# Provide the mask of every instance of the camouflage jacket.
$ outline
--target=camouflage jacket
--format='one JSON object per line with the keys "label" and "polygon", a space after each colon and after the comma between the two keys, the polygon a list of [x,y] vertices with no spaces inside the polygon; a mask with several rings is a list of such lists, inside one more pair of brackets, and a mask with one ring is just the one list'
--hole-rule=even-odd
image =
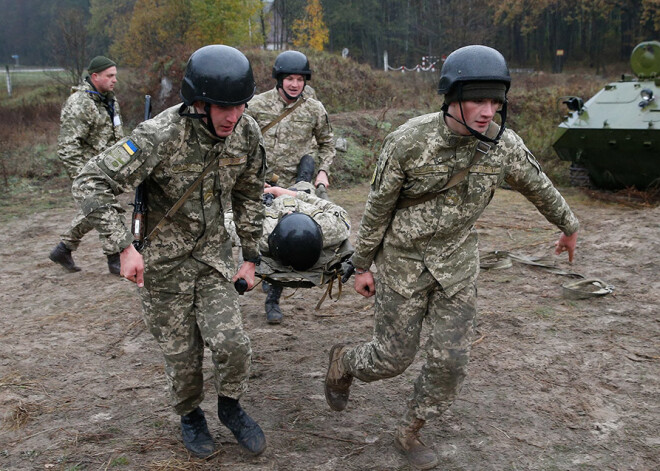
{"label": "camouflage jacket", "polygon": [[235,267],[231,250],[231,242],[224,225],[224,212],[221,200],[223,194],[230,195],[238,235],[241,240],[245,259],[258,257],[258,241],[262,234],[263,206],[261,199],[264,184],[265,156],[263,141],[256,122],[246,115],[240,120],[232,134],[224,139],[214,137],[200,120],[180,116],[177,105],[138,126],[129,136],[89,161],[73,184],[73,194],[87,217],[101,233],[110,233],[118,252],[127,247],[133,239],[130,228],[125,227],[116,209],[115,195],[134,188],[143,180],[146,185],[148,212],[147,235],[192,184],[213,159],[217,159],[218,168],[208,174],[200,185],[166,224],[150,245],[143,252],[145,263],[145,286],[149,287],[150,281],[174,270],[189,256],[214,267],[228,279],[234,275]]}
{"label": "camouflage jacket", "polygon": [[[303,103],[264,134],[264,140],[266,145],[268,166],[267,179],[273,174],[277,174],[279,178],[277,185],[285,188],[294,184],[297,172],[297,166],[302,156],[306,154],[313,154],[314,138],[318,146],[318,153],[316,165],[317,171],[323,170],[329,175],[331,166],[336,153],[333,141],[333,133],[326,110],[320,101],[302,96]],[[294,106],[296,102],[287,105],[275,88],[256,96],[249,102],[246,112],[256,119],[261,129],[273,121],[288,108]]]}
{"label": "camouflage jacket", "polygon": [[504,181],[531,201],[546,218],[568,235],[578,231],[578,221],[559,192],[553,186],[519,136],[511,130],[506,130],[498,144],[474,166],[460,183],[431,200],[397,210],[398,198],[418,198],[428,193],[439,192],[455,172],[470,166],[478,140],[474,137],[454,135],[445,124],[441,113],[433,113],[409,120],[386,138],[374,174],[368,199],[358,235],[353,262],[356,267],[368,268],[375,259],[380,277],[394,290],[407,297],[413,295],[420,276],[433,276],[450,296],[476,279],[479,263],[475,222],[492,199],[495,189]]}
{"label": "camouflage jacket", "polygon": [[340,244],[350,236],[350,220],[347,212],[341,207],[329,201],[317,197],[313,194],[305,191],[298,191],[295,196],[283,195],[274,199],[270,205],[265,207],[264,233],[260,243],[260,248],[263,253],[268,253],[268,237],[283,216],[291,212],[300,212],[313,218],[321,228],[323,236],[323,248],[330,248]]}
{"label": "camouflage jacket", "polygon": [[[72,93],[66,101],[61,111],[61,122],[58,140],[58,155],[70,177],[74,178],[80,171],[88,160],[115,143],[124,136],[120,112],[120,106],[112,92],[107,93],[107,98],[104,103],[103,96],[87,81],[83,81],[81,85],[72,88]],[[114,117],[110,118],[110,109]]]}

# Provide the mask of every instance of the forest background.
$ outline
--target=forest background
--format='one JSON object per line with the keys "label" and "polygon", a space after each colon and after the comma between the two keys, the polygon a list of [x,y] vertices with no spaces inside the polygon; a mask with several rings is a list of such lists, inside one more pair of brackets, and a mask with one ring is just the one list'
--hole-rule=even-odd
{"label": "forest background", "polygon": [[[91,57],[106,54],[119,64],[119,81],[116,90],[121,102],[125,124],[129,130],[142,119],[144,94],[154,97],[154,114],[179,102],[178,89],[187,59],[196,48],[213,43],[229,44],[243,50],[252,62],[259,93],[272,87],[271,66],[281,49],[298,48],[310,57],[314,74],[311,82],[331,116],[336,136],[348,138],[348,153],[336,161],[334,185],[351,184],[369,177],[382,139],[390,131],[410,117],[440,108],[436,91],[442,57],[458,47],[476,43],[487,44],[500,50],[509,62],[514,78],[508,124],[524,138],[555,183],[565,184],[568,164],[558,161],[552,149],[553,132],[566,110],[560,103],[570,94],[588,98],[608,81],[630,71],[626,61],[637,43],[657,38],[660,27],[660,0],[585,0],[578,2],[562,0],[271,0],[0,0],[0,61],[13,80],[13,95],[0,89],[0,173],[5,189],[20,187],[21,179],[60,180],[66,188],[68,181],[54,151],[61,106],[73,85],[79,82]],[[385,51],[391,66],[412,68],[424,63],[429,70],[423,73],[383,72]],[[46,77],[21,73],[23,67],[60,67],[62,72],[45,72]],[[569,73],[556,74],[559,65]]]}
{"label": "forest background", "polygon": [[202,45],[213,43],[231,44],[238,47],[265,46],[268,41],[277,49],[307,45],[337,53],[347,48],[352,58],[377,68],[383,68],[383,54],[387,50],[391,63],[410,66],[418,64],[421,56],[440,56],[466,44],[483,43],[498,48],[514,65],[539,68],[553,64],[558,50],[564,51],[565,61],[599,68],[611,61],[625,61],[636,44],[642,40],[654,39],[660,27],[660,2],[655,0],[390,0],[59,0],[0,0],[0,63],[8,62],[16,54],[25,65],[64,65],[72,60],[72,43],[77,42],[75,50],[83,49],[85,59],[91,54],[109,53],[124,66],[136,66],[157,61],[165,68],[169,59],[183,57]]}

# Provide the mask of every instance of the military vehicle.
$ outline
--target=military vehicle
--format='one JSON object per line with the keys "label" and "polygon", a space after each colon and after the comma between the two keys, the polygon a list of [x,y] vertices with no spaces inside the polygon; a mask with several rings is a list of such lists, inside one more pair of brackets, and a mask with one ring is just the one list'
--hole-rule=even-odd
{"label": "military vehicle", "polygon": [[573,184],[589,183],[598,188],[615,189],[634,187],[641,190],[660,187],[660,81],[660,41],[648,41],[637,44],[631,55],[631,67],[635,77],[624,74],[619,81],[608,84],[594,96],[585,103],[579,96],[563,97],[563,103],[568,107],[568,113],[557,130],[553,146],[560,159],[571,162],[571,180]]}

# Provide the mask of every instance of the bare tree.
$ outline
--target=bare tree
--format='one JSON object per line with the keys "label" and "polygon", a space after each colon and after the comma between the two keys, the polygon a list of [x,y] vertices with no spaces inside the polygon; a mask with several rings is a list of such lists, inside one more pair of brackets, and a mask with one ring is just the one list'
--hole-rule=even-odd
{"label": "bare tree", "polygon": [[80,82],[88,60],[87,55],[88,35],[86,27],[87,20],[85,12],[75,9],[71,9],[61,12],[55,19],[55,24],[51,34],[52,54],[57,64],[64,68],[66,72],[66,79],[56,74],[50,74],[59,82],[66,85],[72,85]]}

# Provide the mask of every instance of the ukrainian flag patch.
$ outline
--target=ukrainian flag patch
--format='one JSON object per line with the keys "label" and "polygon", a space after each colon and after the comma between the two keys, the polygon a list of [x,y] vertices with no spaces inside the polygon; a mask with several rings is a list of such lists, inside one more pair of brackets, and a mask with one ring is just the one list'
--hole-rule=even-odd
{"label": "ukrainian flag patch", "polygon": [[132,156],[138,149],[134,142],[129,139],[122,145],[128,154]]}
{"label": "ukrainian flag patch", "polygon": [[110,170],[115,172],[119,170],[132,160],[135,155],[140,149],[131,139],[127,139],[123,142],[113,147],[108,151],[103,159],[104,165]]}

